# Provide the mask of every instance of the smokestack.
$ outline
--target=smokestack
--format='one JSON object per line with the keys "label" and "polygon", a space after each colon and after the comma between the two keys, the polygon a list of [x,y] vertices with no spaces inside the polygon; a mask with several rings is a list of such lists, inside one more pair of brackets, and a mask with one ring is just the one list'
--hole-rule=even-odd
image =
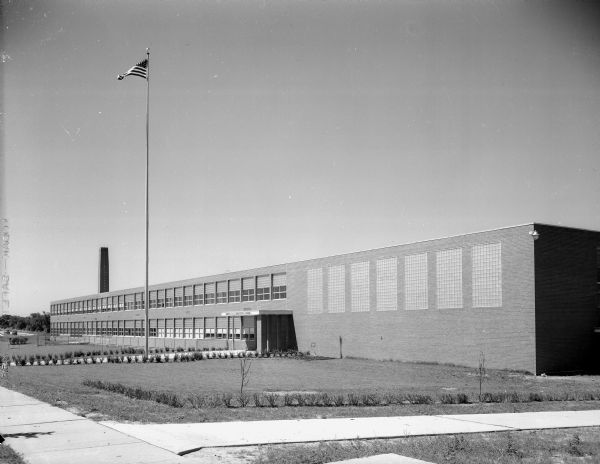
{"label": "smokestack", "polygon": [[109,264],[108,247],[101,247],[99,255],[99,293],[109,292]]}

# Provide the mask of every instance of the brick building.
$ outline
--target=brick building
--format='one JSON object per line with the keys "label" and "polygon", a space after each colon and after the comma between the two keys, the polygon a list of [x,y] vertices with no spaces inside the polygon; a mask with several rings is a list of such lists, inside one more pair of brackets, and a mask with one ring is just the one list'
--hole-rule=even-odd
{"label": "brick building", "polygon": [[[275,350],[296,349],[326,356],[341,356],[476,365],[482,351],[489,367],[515,369],[538,373],[586,371],[597,365],[599,350],[600,232],[534,223],[433,240],[150,286],[149,299],[149,346]],[[143,287],[60,300],[51,303],[52,335],[82,336],[97,342],[144,346]]]}

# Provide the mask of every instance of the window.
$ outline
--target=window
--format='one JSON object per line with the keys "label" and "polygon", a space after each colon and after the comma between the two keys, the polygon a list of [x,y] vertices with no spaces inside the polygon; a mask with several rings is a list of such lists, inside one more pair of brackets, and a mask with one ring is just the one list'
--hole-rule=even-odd
{"label": "window", "polygon": [[462,249],[454,249],[436,252],[437,301],[437,305],[439,309],[463,308],[462,281]]}
{"label": "window", "polygon": [[174,328],[172,327],[166,327],[166,338],[173,338],[174,336]]}
{"label": "window", "polygon": [[502,277],[501,246],[500,242],[495,244],[477,245],[472,247],[472,279],[473,307],[502,307]]}
{"label": "window", "polygon": [[328,313],[339,313],[345,311],[345,265],[337,265],[328,267]]}
{"label": "window", "polygon": [[189,328],[186,324],[186,326],[184,330],[184,337],[187,338],[193,338],[193,328],[190,326]]}
{"label": "window", "polygon": [[204,304],[204,284],[199,284],[194,286],[194,305],[200,305]]}
{"label": "window", "polygon": [[183,306],[183,287],[179,287],[175,289],[174,304],[175,307],[179,307]]}
{"label": "window", "polygon": [[390,257],[376,260],[376,290],[377,302],[376,311],[393,311],[397,310],[397,257]]}
{"label": "window", "polygon": [[157,337],[157,328],[155,327],[151,327],[149,330],[149,337]]}
{"label": "window", "polygon": [[165,307],[173,307],[174,303],[174,298],[173,289],[166,289],[165,292]]}
{"label": "window", "polygon": [[239,279],[235,280],[230,280],[229,283],[229,301],[230,303],[239,302],[241,301],[241,283]]}
{"label": "window", "polygon": [[193,304],[193,286],[186,286],[184,289],[184,306],[192,306]]}
{"label": "window", "polygon": [[205,329],[205,338],[212,339],[216,338],[215,337],[215,329],[213,328],[209,328]]}
{"label": "window", "polygon": [[175,338],[183,338],[183,327],[175,327]]}
{"label": "window", "polygon": [[268,300],[270,299],[271,285],[271,275],[264,275],[262,276],[257,276],[256,301]]}
{"label": "window", "polygon": [[428,270],[427,253],[405,256],[405,310],[417,310],[428,309]]}
{"label": "window", "polygon": [[154,309],[157,308],[157,292],[155,291],[150,291],[149,293],[150,305],[150,309]]}
{"label": "window", "polygon": [[157,297],[157,307],[160,308],[164,308],[165,306],[165,290],[158,290]]}
{"label": "window", "polygon": [[255,297],[255,281],[254,276],[250,278],[244,278],[242,281],[242,302],[250,301],[254,301]]}
{"label": "window", "polygon": [[351,312],[368,312],[370,309],[369,273],[369,261],[365,262],[355,263],[351,264]]}
{"label": "window", "polygon": [[220,304],[227,303],[227,282],[225,281],[221,281],[216,283],[217,291],[217,304]]}
{"label": "window", "polygon": [[235,339],[241,339],[241,329],[239,328],[235,328]]}
{"label": "window", "polygon": [[247,340],[254,340],[255,338],[255,328],[253,327],[243,327],[242,330],[242,339]]}
{"label": "window", "polygon": [[317,269],[311,269],[307,270],[307,297],[308,313],[321,313],[323,310],[323,284],[322,267]]}
{"label": "window", "polygon": [[287,287],[287,275],[285,273],[277,274],[273,275],[273,300],[281,299],[285,299],[287,295],[286,291]]}
{"label": "window", "polygon": [[215,304],[215,283],[210,283],[205,285],[205,304]]}

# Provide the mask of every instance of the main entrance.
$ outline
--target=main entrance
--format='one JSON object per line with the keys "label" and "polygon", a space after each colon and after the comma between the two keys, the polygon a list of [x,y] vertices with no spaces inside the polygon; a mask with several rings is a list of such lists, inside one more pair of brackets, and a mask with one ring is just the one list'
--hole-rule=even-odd
{"label": "main entrance", "polygon": [[292,311],[288,310],[267,310],[249,309],[247,310],[222,313],[222,316],[250,318],[253,316],[255,339],[247,339],[247,349],[254,349],[261,353],[277,351],[297,350],[297,344]]}
{"label": "main entrance", "polygon": [[259,315],[257,318],[256,338],[257,344],[256,351],[263,352],[297,350],[297,346],[293,318],[292,314],[278,315],[271,314],[267,315]]}

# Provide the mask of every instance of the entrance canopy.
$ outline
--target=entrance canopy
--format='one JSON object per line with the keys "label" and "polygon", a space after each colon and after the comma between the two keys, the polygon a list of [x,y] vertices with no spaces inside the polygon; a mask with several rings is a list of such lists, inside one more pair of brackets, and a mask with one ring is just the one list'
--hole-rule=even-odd
{"label": "entrance canopy", "polygon": [[220,316],[227,316],[231,317],[240,316],[248,316],[271,315],[292,315],[294,311],[290,310],[279,310],[257,309],[244,309],[246,310],[223,312]]}

